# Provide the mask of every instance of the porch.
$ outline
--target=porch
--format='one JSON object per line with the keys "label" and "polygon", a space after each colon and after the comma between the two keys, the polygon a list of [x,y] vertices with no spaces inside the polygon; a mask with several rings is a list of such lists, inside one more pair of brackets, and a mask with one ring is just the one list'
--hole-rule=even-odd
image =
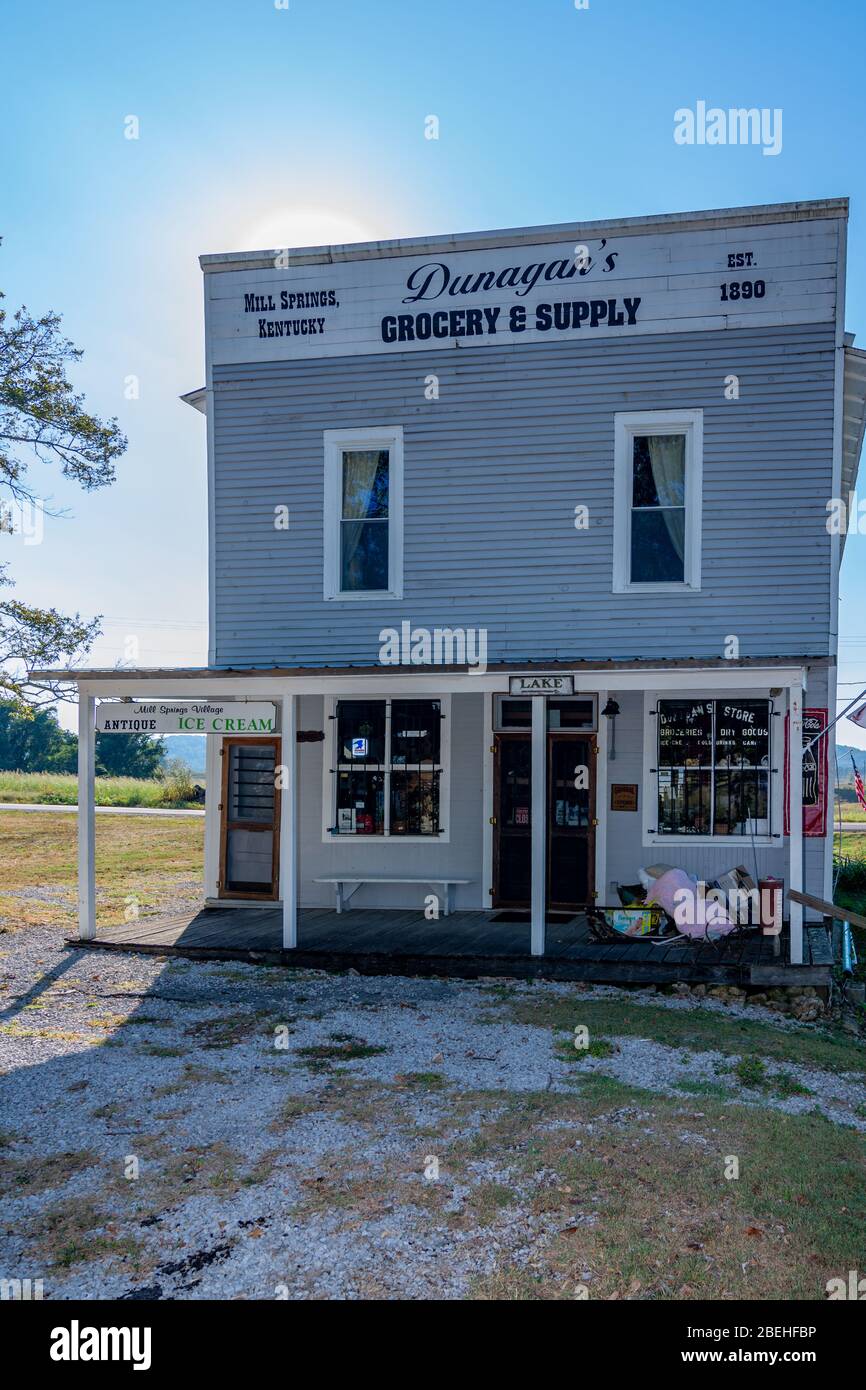
{"label": "porch", "polygon": [[[95,730],[169,732],[197,730],[208,735],[203,914],[101,931],[97,942],[141,948],[269,954],[282,961],[346,968],[430,972],[552,974],[574,979],[712,980],[763,983],[752,971],[827,970],[830,964],[814,956],[801,895],[803,888],[826,897],[831,858],[827,836],[803,837],[803,697],[811,672],[775,658],[764,661],[565,664],[548,673],[458,669],[89,671],[47,674],[75,681],[79,692],[79,941],[96,937],[94,776]],[[781,937],[737,938],[726,947],[591,942],[580,911],[583,903],[615,904],[619,885],[635,884],[642,867],[669,862],[703,885],[747,862],[755,880],[785,880],[786,929]],[[452,890],[457,912],[431,922],[421,914],[423,884],[443,886],[446,915]],[[334,883],[358,884],[351,912],[333,913]],[[810,697],[827,699],[827,676],[819,665],[811,674]],[[503,916],[522,908],[523,921]]]}
{"label": "porch", "polygon": [[348,909],[339,914],[327,908],[299,909],[297,946],[283,949],[283,915],[280,906],[205,908],[178,916],[153,918],[105,929],[89,940],[70,938],[70,945],[212,960],[236,960],[332,971],[356,970],[360,973],[459,977],[503,976],[623,984],[707,983],[760,987],[787,985],[829,987],[832,970],[829,940],[824,927],[805,928],[803,964],[790,965],[787,926],[780,937],[751,933],[715,944],[704,942],[592,941],[584,914],[558,915],[546,923],[544,955],[532,954],[530,914],[460,910],[436,921],[426,919],[422,910]]}

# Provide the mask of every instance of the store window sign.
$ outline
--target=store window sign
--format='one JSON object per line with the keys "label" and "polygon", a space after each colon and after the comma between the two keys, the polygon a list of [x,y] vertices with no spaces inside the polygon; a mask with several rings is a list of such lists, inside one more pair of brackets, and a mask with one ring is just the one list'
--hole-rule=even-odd
{"label": "store window sign", "polygon": [[510,678],[509,690],[511,695],[572,695],[574,691],[574,679],[573,675],[548,674],[539,673],[528,675],[514,676]]}
{"label": "store window sign", "polygon": [[222,703],[206,702],[173,703],[136,701],[101,702],[96,711],[96,730],[105,733],[144,733],[155,736],[176,733],[211,734],[258,734],[273,733],[276,729],[276,708],[272,702],[240,701]]}
{"label": "store window sign", "polygon": [[[804,837],[824,837],[827,831],[828,791],[828,751],[827,746],[828,712],[826,708],[804,708],[802,719],[803,764],[802,785],[803,833]],[[787,714],[785,720],[785,799],[784,834],[790,834],[790,807],[788,783],[788,746],[790,722]]]}
{"label": "store window sign", "polygon": [[366,758],[368,755],[369,741],[366,737],[355,737],[351,739],[351,753],[353,758]]}

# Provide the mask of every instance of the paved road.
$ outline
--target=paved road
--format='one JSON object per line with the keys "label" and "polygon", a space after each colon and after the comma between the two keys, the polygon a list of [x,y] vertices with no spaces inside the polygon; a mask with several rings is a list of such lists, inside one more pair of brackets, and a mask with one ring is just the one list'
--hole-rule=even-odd
{"label": "paved road", "polygon": [[[98,814],[141,815],[163,817],[204,817],[205,811],[196,809],[169,809],[130,807],[98,806],[95,809]],[[46,812],[77,813],[78,805],[25,803],[0,803],[0,811]],[[866,822],[842,822],[843,832],[866,832]],[[839,826],[834,824],[834,832],[838,830]]]}
{"label": "paved road", "polygon": [[[204,817],[204,810],[192,809],[171,809],[104,806],[96,806],[95,810],[97,814],[136,815],[163,817]],[[77,814],[79,806],[66,804],[12,803],[0,803],[0,811],[47,812],[51,813],[56,812]]]}

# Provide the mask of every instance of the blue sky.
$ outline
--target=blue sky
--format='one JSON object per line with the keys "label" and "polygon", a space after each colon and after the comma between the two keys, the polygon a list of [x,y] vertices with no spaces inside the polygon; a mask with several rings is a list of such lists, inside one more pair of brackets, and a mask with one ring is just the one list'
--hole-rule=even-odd
{"label": "blue sky", "polygon": [[[858,67],[866,40],[866,8],[859,1],[737,0],[711,7],[684,0],[594,0],[582,11],[570,0],[436,0],[292,0],[281,10],[270,0],[153,0],[143,5],[7,1],[2,22],[0,281],[9,308],[56,309],[85,356],[73,375],[94,411],[118,417],[131,442],[114,488],[88,496],[37,470],[32,482],[71,516],[47,522],[43,545],[6,542],[20,598],[106,616],[92,664],[114,664],[135,636],[141,665],[199,663],[206,658],[205,420],[177,398],[203,381],[201,253],[643,214],[848,194],[851,199],[847,323],[866,346],[866,100]],[[708,105],[782,108],[784,148],[773,158],[756,147],[682,147],[673,141],[673,112],[703,99]],[[850,536],[842,574],[840,695],[853,696],[866,681],[866,539]],[[844,723],[841,738],[866,747],[866,732]],[[440,118],[439,141],[423,138],[427,115]],[[139,117],[140,139],[123,138],[128,115]],[[126,377],[139,378],[139,400],[124,399]]]}

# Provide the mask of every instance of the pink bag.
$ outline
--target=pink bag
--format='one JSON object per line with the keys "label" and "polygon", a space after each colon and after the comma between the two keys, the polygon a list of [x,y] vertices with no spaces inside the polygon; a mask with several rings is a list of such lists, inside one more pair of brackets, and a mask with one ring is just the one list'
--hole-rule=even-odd
{"label": "pink bag", "polygon": [[730,919],[722,906],[712,898],[707,899],[698,889],[697,880],[681,869],[670,869],[659,877],[648,894],[647,902],[656,902],[672,917],[681,933],[689,937],[715,939],[726,935],[735,929],[735,924]]}

